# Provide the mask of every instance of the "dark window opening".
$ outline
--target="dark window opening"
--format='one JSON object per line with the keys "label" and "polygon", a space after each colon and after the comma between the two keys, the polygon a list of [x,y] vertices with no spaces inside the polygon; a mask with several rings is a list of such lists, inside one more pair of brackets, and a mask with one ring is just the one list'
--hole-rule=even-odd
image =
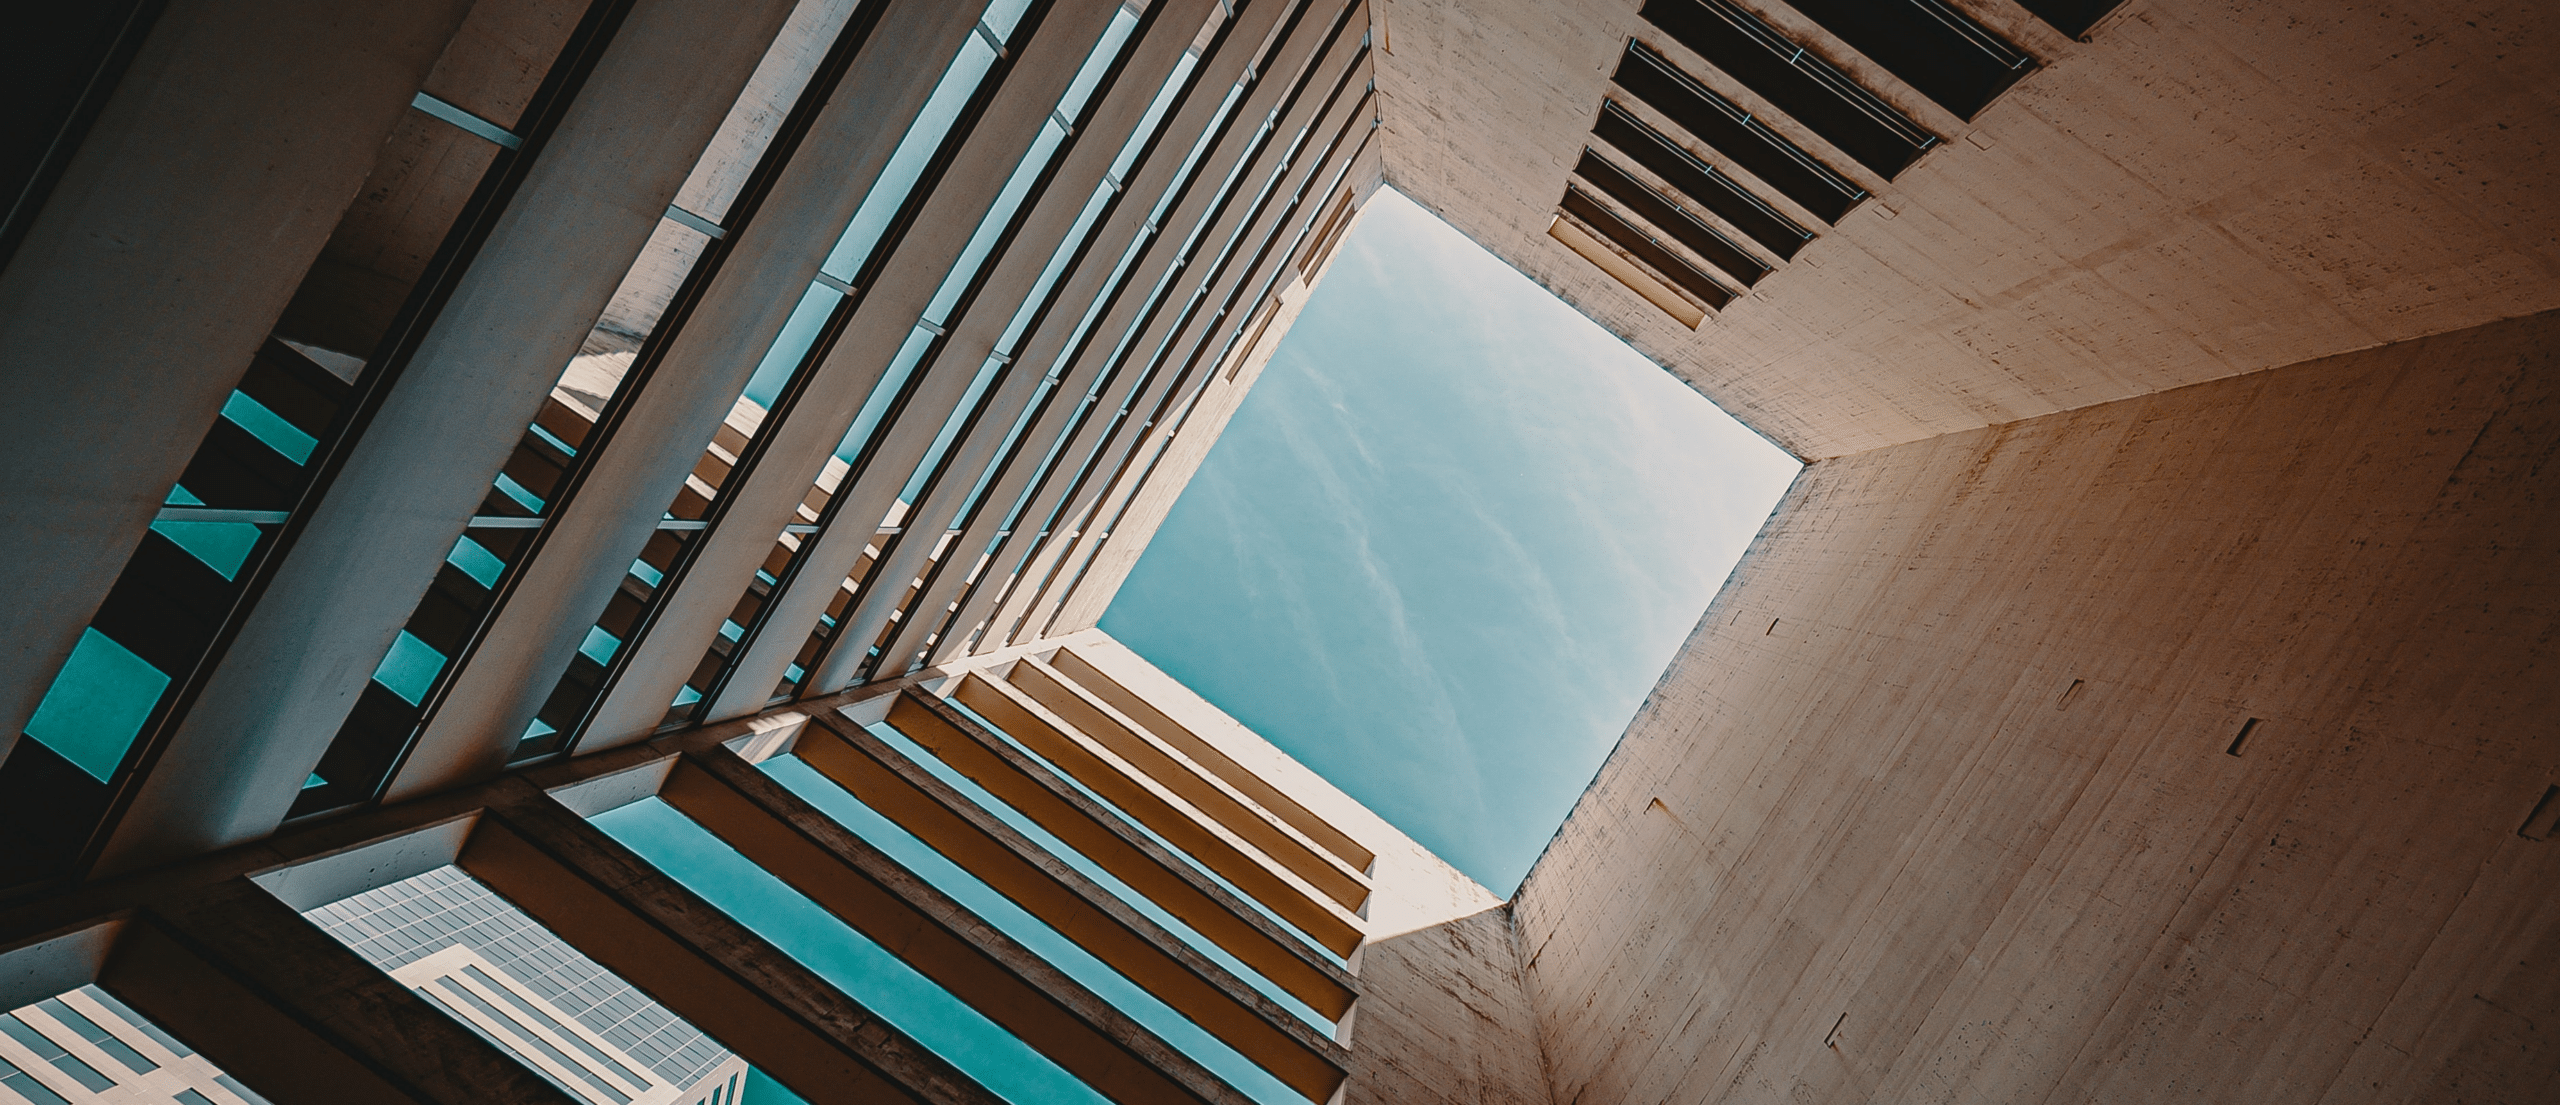
{"label": "dark window opening", "polygon": [[2037,66],[2035,60],[1941,0],[1792,0],[1792,6],[1935,102],[1964,119],[1971,120],[1994,99]]}
{"label": "dark window opening", "polygon": [[1869,194],[1766,126],[1742,108],[1707,88],[1642,43],[1631,43],[1612,81],[1824,221],[1834,223]]}
{"label": "dark window opening", "polygon": [[2560,785],[2554,785],[2547,788],[2518,832],[2520,836],[2539,841],[2550,839],[2560,827]]}
{"label": "dark window opening", "polygon": [[2241,756],[2244,744],[2260,724],[2260,719],[2252,717],[2246,720],[2226,750],[2226,754],[2235,757]]}
{"label": "dark window opening", "polygon": [[1569,186],[1561,203],[1564,211],[1672,283],[1715,308],[1720,309],[1731,301],[1733,294],[1668,248],[1576,187]]}
{"label": "dark window opening", "polygon": [[2082,38],[2093,27],[2121,4],[2123,0],[2020,0],[2021,5],[2059,31],[2074,38]]}
{"label": "dark window opening", "polygon": [[1677,145],[1614,102],[1605,100],[1593,134],[1657,175],[1700,206],[1721,217],[1783,259],[1790,259],[1813,235],[1726,176]]}
{"label": "dark window opening", "polygon": [[1890,180],[1941,140],[1804,48],[1728,0],[1648,0],[1640,15],[1869,168]]}
{"label": "dark window opening", "polygon": [[1575,169],[1576,175],[1644,220],[1674,238],[1748,288],[1770,272],[1770,266],[1745,251],[1702,222],[1598,154],[1586,149]]}

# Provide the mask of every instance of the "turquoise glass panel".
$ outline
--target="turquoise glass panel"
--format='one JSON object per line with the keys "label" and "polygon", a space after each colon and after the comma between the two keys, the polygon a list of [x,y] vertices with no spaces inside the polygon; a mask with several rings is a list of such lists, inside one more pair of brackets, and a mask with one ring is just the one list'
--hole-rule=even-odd
{"label": "turquoise glass panel", "polygon": [[497,489],[528,511],[537,514],[543,509],[543,500],[509,476],[502,473],[496,477],[494,483]]}
{"label": "turquoise glass panel", "polygon": [[1106,1105],[1106,1099],[957,998],[658,799],[650,797],[595,816],[592,823],[1002,1097],[1014,1103]]}
{"label": "turquoise glass panel", "polygon": [[842,298],[841,294],[823,284],[813,283],[805,292],[747,384],[743,394],[758,405],[769,409],[792,374],[814,344],[827,319]]}
{"label": "turquoise glass panel", "polygon": [[412,705],[417,705],[447,659],[443,654],[403,629],[377,668],[373,679]]}
{"label": "turquoise glass panel", "polygon": [[493,586],[506,565],[501,559],[473,540],[466,536],[458,539],[446,560],[486,588]]}
{"label": "turquoise glass panel", "polygon": [[25,735],[40,742],[99,781],[109,781],[170,680],[166,674],[96,629],[88,627],[24,730]]}
{"label": "turquoise glass panel", "polygon": [[599,627],[592,627],[578,650],[599,665],[608,664],[622,641]]}
{"label": "turquoise glass panel", "polygon": [[750,1068],[747,1074],[743,1092],[739,1100],[740,1105],[808,1105],[804,1100],[758,1069]]}
{"label": "turquoise glass panel", "polygon": [[153,523],[152,529],[204,563],[226,580],[234,580],[261,536],[257,526],[248,523],[163,521]]}
{"label": "turquoise glass panel", "polygon": [[298,465],[306,463],[317,444],[317,440],[244,393],[234,391],[222,408],[222,415]]}
{"label": "turquoise glass panel", "polygon": [[[245,523],[157,522],[151,528],[200,560],[227,580],[234,580],[260,535],[255,525]],[[181,485],[173,485],[165,501],[168,505],[201,506],[204,502]]]}

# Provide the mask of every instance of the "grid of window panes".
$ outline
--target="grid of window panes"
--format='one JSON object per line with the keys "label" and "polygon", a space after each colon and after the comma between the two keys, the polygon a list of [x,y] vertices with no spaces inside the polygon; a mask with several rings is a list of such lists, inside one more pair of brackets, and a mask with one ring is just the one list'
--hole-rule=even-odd
{"label": "grid of window panes", "polygon": [[713,1040],[590,959],[457,868],[446,867],[307,911],[305,916],[389,974],[455,946],[466,948],[669,1083],[686,1087],[727,1063],[731,1055]]}
{"label": "grid of window panes", "polygon": [[90,984],[0,1015],[0,1103],[39,1105],[122,1105],[129,1102],[174,1101],[182,1105],[267,1105],[267,1101],[99,987]]}

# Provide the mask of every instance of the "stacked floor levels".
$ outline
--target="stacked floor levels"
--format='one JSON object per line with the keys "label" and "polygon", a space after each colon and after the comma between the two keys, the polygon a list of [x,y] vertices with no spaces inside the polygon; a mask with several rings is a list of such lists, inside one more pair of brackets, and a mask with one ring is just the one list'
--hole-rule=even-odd
{"label": "stacked floor levels", "polygon": [[[16,573],[0,622],[0,1008],[98,988],[273,1101],[573,1101],[573,1091],[449,1016],[304,916],[412,878],[470,878],[803,1098],[1616,1102],[2549,1101],[2560,1056],[2560,731],[2553,727],[2560,242],[2560,26],[2527,2],[2410,10],[2178,0],[1341,0],[168,3],[65,12],[23,37],[28,86],[0,241],[1,551]],[[1515,900],[1504,906],[1088,628],[1378,186],[1417,200],[1808,463]],[[914,984],[899,1006],[730,897],[753,885]],[[1056,1082],[1001,1089],[912,1012],[935,1004]],[[114,1054],[67,1029],[46,1046],[95,1069]],[[8,1051],[23,1079],[60,1085],[50,1052]]]}

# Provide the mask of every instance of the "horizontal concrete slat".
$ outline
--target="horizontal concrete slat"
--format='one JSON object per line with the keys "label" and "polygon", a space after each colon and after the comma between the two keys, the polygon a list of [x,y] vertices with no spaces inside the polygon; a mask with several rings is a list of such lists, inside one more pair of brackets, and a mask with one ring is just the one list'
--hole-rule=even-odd
{"label": "horizontal concrete slat", "polygon": [[1231,757],[1070,649],[1062,648],[1051,655],[1048,664],[1090,694],[1113,707],[1156,737],[1328,850],[1357,870],[1368,871],[1375,860],[1375,853],[1253,771],[1234,761]]}
{"label": "horizontal concrete slat", "polygon": [[1348,953],[1360,940],[1358,919],[1292,879],[1147,778],[1128,767],[1073,726],[1008,685],[971,672],[960,680],[952,697],[1028,747],[1218,875],[1340,955]]}
{"label": "horizontal concrete slat", "polygon": [[1097,995],[723,747],[684,756],[659,796],[744,855],[1111,1100],[1129,1105],[1154,1102],[1240,1103],[1249,1100]]}
{"label": "horizontal concrete slat", "polygon": [[124,928],[99,980],[103,987],[252,1089],[280,1105],[336,1105],[377,1102],[430,1105],[584,1105],[382,972],[247,878],[236,878],[157,902]]}
{"label": "horizontal concrete slat", "polygon": [[[890,708],[888,723],[1183,922],[1325,1015],[1339,1017],[1354,989],[1347,974],[1158,845],[1137,832],[946,703],[910,689]],[[849,725],[821,714],[815,720],[842,733]]]}
{"label": "horizontal concrete slat", "polygon": [[816,1105],[894,1100],[957,1105],[1000,1105],[998,1097],[769,943],[529,784],[511,777],[491,787],[491,804],[458,860],[463,869],[586,954]]}
{"label": "horizontal concrete slat", "polygon": [[[1285,1081],[1302,1088],[1338,1078],[1347,1061],[1342,1048],[1035,843],[866,732],[851,726],[819,725],[802,734],[792,750],[805,763],[1138,985]],[[1301,999],[1330,1018],[1341,1019],[1356,996],[1346,976],[1338,980],[1310,972],[1318,991]]]}

